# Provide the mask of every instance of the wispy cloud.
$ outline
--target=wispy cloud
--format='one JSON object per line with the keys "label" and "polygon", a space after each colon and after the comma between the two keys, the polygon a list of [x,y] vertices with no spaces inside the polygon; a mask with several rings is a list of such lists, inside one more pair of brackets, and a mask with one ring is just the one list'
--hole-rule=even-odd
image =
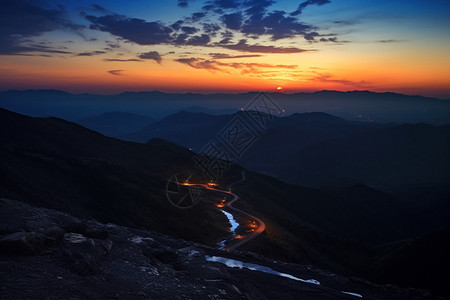
{"label": "wispy cloud", "polygon": [[239,55],[233,55],[222,53],[209,53],[210,57],[214,59],[231,59],[246,58],[250,58],[261,57],[264,55],[256,54],[251,54],[245,55],[247,54]]}
{"label": "wispy cloud", "polygon": [[106,71],[110,74],[116,76],[121,76],[125,75],[122,73],[126,71],[124,70],[108,70],[110,71]]}
{"label": "wispy cloud", "polygon": [[141,59],[149,60],[153,60],[159,64],[160,64],[162,60],[162,56],[156,51],[149,51],[151,52],[142,53],[137,56]]}
{"label": "wispy cloud", "polygon": [[247,40],[243,39],[238,42],[239,43],[233,44],[217,44],[216,47],[221,47],[227,49],[234,50],[242,52],[261,53],[274,53],[281,54],[298,53],[314,51],[316,50],[307,50],[294,47],[281,47],[269,45],[269,46],[265,45],[255,44],[252,45],[247,43]]}
{"label": "wispy cloud", "polygon": [[92,51],[90,52],[86,52],[78,53],[77,56],[89,56],[100,55],[105,54],[108,52],[102,51]]}
{"label": "wispy cloud", "polygon": [[298,72],[298,65],[278,65],[263,63],[239,63],[235,62],[231,63],[227,63],[215,60],[211,60],[191,57],[192,58],[180,58],[175,61],[188,65],[193,68],[198,69],[203,69],[214,72],[218,71],[226,73],[232,73],[232,70],[237,70],[243,75],[250,74],[254,74],[261,75],[270,70],[271,74],[278,71],[295,70]]}
{"label": "wispy cloud", "polygon": [[110,62],[141,62],[144,60],[138,59],[119,59],[115,58],[111,59],[112,58],[106,58],[108,59],[104,59],[103,61]]}

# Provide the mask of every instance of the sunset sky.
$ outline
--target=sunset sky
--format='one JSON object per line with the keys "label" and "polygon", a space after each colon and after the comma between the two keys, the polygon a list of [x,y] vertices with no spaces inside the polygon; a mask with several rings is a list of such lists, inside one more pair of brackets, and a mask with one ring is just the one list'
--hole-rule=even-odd
{"label": "sunset sky", "polygon": [[278,86],[288,93],[304,91],[329,90],[356,90],[387,91],[450,98],[450,0],[417,1],[381,0],[310,0],[302,1],[280,0],[172,0],[160,1],[140,0],[136,1],[84,0],[2,0],[0,14],[0,90],[19,89],[61,89],[69,92],[108,94],[131,91],[199,92],[203,93],[222,92],[275,91]]}

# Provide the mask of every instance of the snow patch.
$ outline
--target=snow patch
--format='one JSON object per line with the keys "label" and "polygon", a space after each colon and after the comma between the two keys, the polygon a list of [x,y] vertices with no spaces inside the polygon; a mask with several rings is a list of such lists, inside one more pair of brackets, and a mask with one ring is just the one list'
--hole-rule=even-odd
{"label": "snow patch", "polygon": [[82,243],[87,241],[87,238],[81,234],[75,233],[67,233],[64,235],[64,239],[69,242],[77,244],[78,243]]}
{"label": "snow patch", "polygon": [[218,262],[224,264],[229,267],[237,268],[241,269],[243,268],[255,271],[258,271],[279,276],[306,283],[314,284],[316,285],[320,285],[319,281],[312,279],[305,280],[286,273],[282,273],[265,266],[260,265],[251,263],[248,263],[232,259],[222,257],[214,256],[210,256],[206,255],[205,257],[207,261],[214,262]]}
{"label": "snow patch", "polygon": [[154,242],[154,240],[152,238],[146,237],[135,236],[135,237],[128,239],[132,242],[136,244],[141,244],[145,242],[143,241],[147,241]]}
{"label": "snow patch", "polygon": [[363,296],[359,294],[350,292],[341,291],[342,293],[350,295],[361,298],[363,298]]}

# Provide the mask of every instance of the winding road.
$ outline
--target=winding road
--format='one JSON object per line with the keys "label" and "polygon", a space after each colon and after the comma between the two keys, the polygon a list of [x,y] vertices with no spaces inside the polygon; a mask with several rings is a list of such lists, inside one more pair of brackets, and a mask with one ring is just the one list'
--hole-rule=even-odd
{"label": "winding road", "polygon": [[[229,210],[234,211],[246,216],[251,219],[257,224],[255,230],[248,234],[243,236],[243,238],[238,240],[230,245],[222,249],[229,252],[232,251],[253,239],[260,234],[265,231],[265,223],[258,218],[244,211],[237,208],[233,207],[233,203],[239,200],[239,196],[229,191],[225,190],[216,189],[212,187],[208,186],[207,189],[212,190],[230,195],[233,197],[231,200],[226,202],[225,205]],[[231,187],[238,183],[242,182],[246,180],[245,173],[246,172],[242,171],[242,178],[239,180],[229,185],[226,189],[231,189]]]}

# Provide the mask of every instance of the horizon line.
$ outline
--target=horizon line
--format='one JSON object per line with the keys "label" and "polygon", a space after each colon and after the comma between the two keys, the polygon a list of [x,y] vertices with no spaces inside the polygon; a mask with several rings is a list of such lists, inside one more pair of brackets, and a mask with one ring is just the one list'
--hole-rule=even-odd
{"label": "horizon line", "polygon": [[377,92],[368,90],[348,90],[344,91],[336,90],[328,90],[302,91],[288,93],[284,91],[268,90],[257,91],[237,92],[210,92],[212,93],[204,92],[206,93],[198,92],[175,92],[156,90],[149,90],[131,91],[125,90],[121,92],[111,94],[82,92],[83,93],[75,93],[71,92],[61,89],[10,89],[6,90],[0,90],[0,93],[15,92],[49,92],[49,91],[65,93],[71,95],[81,95],[104,96],[116,96],[128,93],[132,94],[147,93],[175,94],[184,95],[215,95],[220,94],[229,95],[233,95],[252,94],[261,93],[280,94],[285,95],[308,94],[314,94],[324,92],[349,93],[362,92],[378,94],[393,94],[406,96],[411,97],[419,97],[442,100],[450,100],[450,98],[445,98],[433,96],[425,96],[418,94],[408,94],[390,91]]}

